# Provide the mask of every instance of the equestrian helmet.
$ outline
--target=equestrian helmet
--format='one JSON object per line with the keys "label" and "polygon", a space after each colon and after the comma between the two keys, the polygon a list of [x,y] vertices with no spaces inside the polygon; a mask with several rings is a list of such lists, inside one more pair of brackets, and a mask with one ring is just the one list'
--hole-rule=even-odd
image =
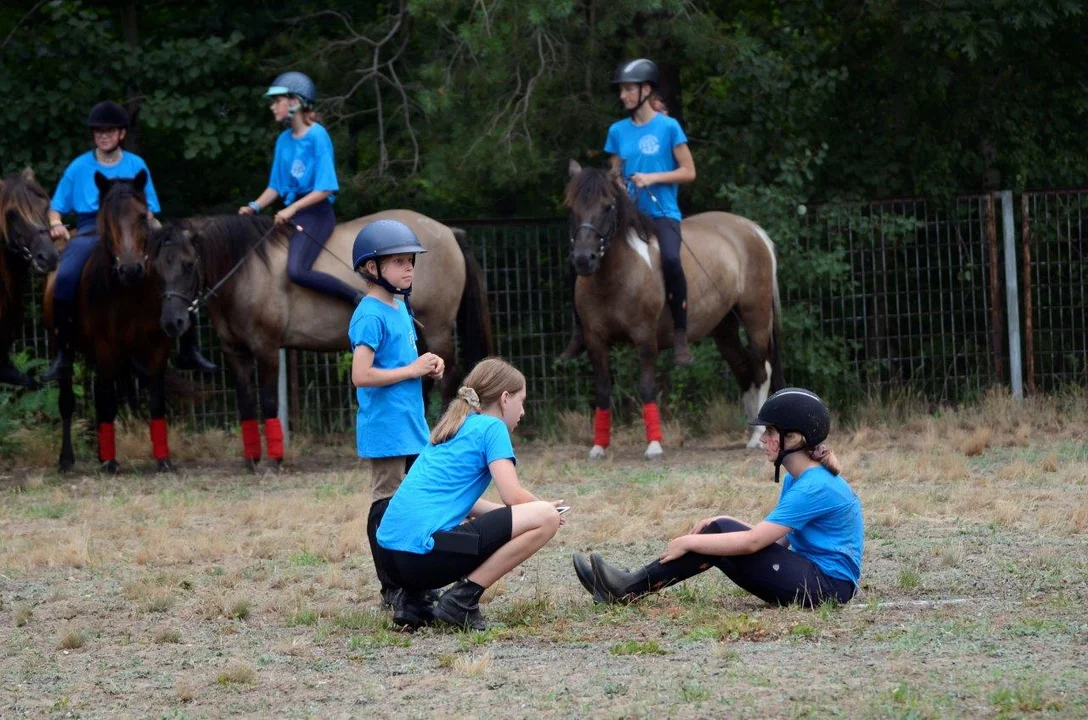
{"label": "equestrian helmet", "polygon": [[647,83],[656,88],[658,87],[660,75],[658,67],[653,61],[644,58],[640,58],[625,63],[616,70],[611,84],[616,85],[628,83],[642,84]]}
{"label": "equestrian helmet", "polygon": [[755,420],[751,421],[749,425],[759,425],[775,427],[780,433],[797,432],[803,436],[807,447],[816,447],[826,439],[830,429],[830,412],[825,403],[815,394],[808,390],[800,388],[785,388],[775,393],[764,402]]}
{"label": "equestrian helmet", "polygon": [[129,113],[120,105],[111,101],[104,101],[94,105],[89,114],[87,124],[91,129],[102,128],[120,128],[127,129],[130,125]]}
{"label": "equestrian helmet", "polygon": [[369,260],[385,256],[406,253],[418,254],[426,251],[411,228],[399,221],[390,219],[382,219],[370,223],[361,229],[354,240],[352,256],[354,269],[358,270],[360,266]]}
{"label": "equestrian helmet", "polygon": [[298,97],[305,106],[311,106],[316,103],[317,95],[316,85],[308,75],[297,71],[289,71],[276,77],[266,92],[264,97],[274,97],[284,95],[292,95]]}

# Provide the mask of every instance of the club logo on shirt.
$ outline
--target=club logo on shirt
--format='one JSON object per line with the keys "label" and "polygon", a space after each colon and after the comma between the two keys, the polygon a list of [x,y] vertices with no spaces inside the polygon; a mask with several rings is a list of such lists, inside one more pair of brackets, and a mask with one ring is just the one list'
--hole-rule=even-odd
{"label": "club logo on shirt", "polygon": [[658,153],[660,149],[660,144],[656,136],[648,134],[641,137],[638,143],[638,146],[641,153],[645,155],[654,155]]}
{"label": "club logo on shirt", "polygon": [[296,158],[292,164],[290,172],[292,177],[296,179],[300,179],[305,175],[306,167],[302,160]]}

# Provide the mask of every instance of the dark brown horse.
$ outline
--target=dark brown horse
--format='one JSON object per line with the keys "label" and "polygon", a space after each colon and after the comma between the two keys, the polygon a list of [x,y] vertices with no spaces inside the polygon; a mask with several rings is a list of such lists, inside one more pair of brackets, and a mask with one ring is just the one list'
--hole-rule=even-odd
{"label": "dark brown horse", "polygon": [[[648,458],[662,456],[660,423],[655,394],[656,353],[671,346],[673,336],[671,314],[665,310],[665,293],[659,251],[651,221],[641,215],[613,173],[581,166],[571,160],[565,201],[570,213],[572,260],[577,274],[575,299],[595,377],[595,436],[590,458],[602,457],[610,441],[611,379],[609,369],[609,347],[626,342],[636,346],[640,359],[640,392],[644,406]],[[778,355],[780,312],[774,246],[765,232],[751,220],[723,212],[706,212],[685,219],[682,224],[683,247],[681,255],[688,286],[688,335],[693,341],[711,335],[744,392],[744,410],[749,420],[754,419],[769,391],[784,385]],[[754,429],[747,447],[757,447],[762,428]],[[739,337],[741,327],[749,339],[746,346]]]}
{"label": "dark brown horse", "polygon": [[[77,322],[74,345],[86,358],[94,373],[94,392],[99,459],[105,472],[117,473],[114,423],[117,413],[118,383],[128,380],[134,363],[141,367],[146,376],[149,393],[150,427],[153,455],[160,471],[172,470],[167,439],[165,384],[166,360],[171,341],[159,328],[161,279],[148,269],[148,244],[151,233],[145,191],[147,172],[140,171],[134,179],[108,179],[96,172],[95,180],[99,190],[98,232],[100,241],[91,254],[82,273],[77,299]],[[71,377],[60,379],[60,408],[63,424],[63,437],[59,463],[62,471],[70,470],[75,461],[71,440],[71,423],[75,402]],[[49,276],[45,299],[46,321],[52,327],[53,276]]]}
{"label": "dark brown horse", "polygon": [[50,206],[50,198],[36,181],[32,171],[28,168],[21,173],[8,174],[0,182],[0,382],[26,387],[35,387],[35,381],[15,368],[10,359],[11,346],[22,325],[26,290],[31,271],[46,274],[56,269],[58,254],[49,235],[48,210]]}
{"label": "dark brown horse", "polygon": [[[185,230],[160,247],[153,264],[164,279],[162,327],[171,336],[179,336],[189,327],[189,307],[202,291],[216,286],[238,268],[207,302],[212,322],[223,343],[224,352],[234,372],[245,460],[254,466],[262,456],[256,404],[250,384],[254,361],[260,378],[259,397],[269,457],[278,463],[283,458],[282,429],[278,418],[277,382],[280,348],[325,351],[348,351],[347,331],[353,308],[347,303],[295,285],[287,278],[287,229],[276,228],[269,217],[232,215],[198,218],[183,223]],[[391,210],[337,225],[314,267],[363,290],[364,284],[351,268],[352,245],[357,232],[368,223],[383,218],[396,219],[412,227],[427,252],[418,256],[411,306],[421,325],[421,347],[442,356],[447,366],[442,391],[447,398],[455,390],[458,371],[454,362],[454,327],[468,367],[491,353],[491,328],[480,270],[470,252],[450,228],[420,214],[406,210]]]}

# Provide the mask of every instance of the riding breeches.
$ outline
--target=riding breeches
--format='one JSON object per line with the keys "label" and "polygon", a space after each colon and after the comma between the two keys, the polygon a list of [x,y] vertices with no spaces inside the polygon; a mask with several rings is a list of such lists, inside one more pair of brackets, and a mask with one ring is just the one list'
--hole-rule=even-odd
{"label": "riding breeches", "polygon": [[54,301],[59,302],[71,303],[75,301],[84,266],[99,241],[99,236],[95,234],[77,235],[71,238],[67,245],[61,253],[54,288]]}
{"label": "riding breeches", "polygon": [[681,226],[679,221],[664,217],[654,217],[653,220],[659,245],[667,299],[670,312],[676,330],[687,330],[687,285],[681,261]]}
{"label": "riding breeches", "polygon": [[287,271],[288,277],[293,282],[305,288],[353,302],[360,291],[350,286],[329,274],[313,270],[312,266],[322,251],[336,224],[336,218],[330,203],[323,201],[314,206],[307,207],[297,212],[291,222],[302,227],[304,231],[298,231],[290,238]]}

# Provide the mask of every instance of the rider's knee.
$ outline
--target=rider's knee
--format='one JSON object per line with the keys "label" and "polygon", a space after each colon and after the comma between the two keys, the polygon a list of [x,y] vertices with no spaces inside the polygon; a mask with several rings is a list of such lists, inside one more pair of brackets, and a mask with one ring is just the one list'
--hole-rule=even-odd
{"label": "rider's knee", "polygon": [[683,276],[683,267],[679,255],[672,257],[662,257],[662,265],[663,271],[666,276]]}

